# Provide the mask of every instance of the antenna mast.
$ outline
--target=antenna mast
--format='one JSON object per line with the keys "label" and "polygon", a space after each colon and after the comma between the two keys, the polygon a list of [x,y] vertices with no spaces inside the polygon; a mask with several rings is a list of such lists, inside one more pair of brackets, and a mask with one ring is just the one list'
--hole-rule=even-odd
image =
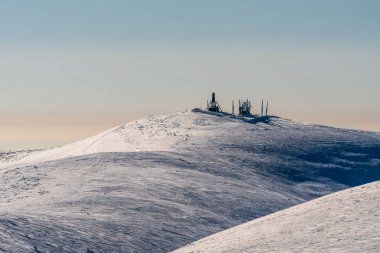
{"label": "antenna mast", "polygon": [[211,102],[207,101],[207,109],[206,109],[207,111],[216,112],[222,112],[220,105],[218,103],[215,98],[215,94],[213,91],[212,96]]}

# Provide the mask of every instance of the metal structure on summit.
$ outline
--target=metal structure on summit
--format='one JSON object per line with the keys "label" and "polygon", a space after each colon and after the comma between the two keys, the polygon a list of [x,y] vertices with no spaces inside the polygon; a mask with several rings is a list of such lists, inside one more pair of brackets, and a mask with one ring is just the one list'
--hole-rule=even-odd
{"label": "metal structure on summit", "polygon": [[262,98],[261,111],[261,116],[268,116],[269,107],[269,103],[267,99],[267,101],[265,111],[265,115],[264,112],[264,101]]}
{"label": "metal structure on summit", "polygon": [[212,99],[211,102],[208,102],[207,100],[207,111],[214,112],[222,112],[221,108],[215,98],[215,94],[213,91],[212,95]]}
{"label": "metal structure on summit", "polygon": [[239,101],[239,115],[244,116],[249,116],[253,115],[251,113],[251,107],[252,109],[251,103],[248,99],[245,101],[240,101],[240,98]]}
{"label": "metal structure on summit", "polygon": [[[265,107],[264,100],[263,98],[261,101],[261,110],[256,114],[253,113],[253,108],[251,104],[251,101],[247,99],[245,100],[240,100],[239,98],[238,113],[239,116],[250,117],[254,118],[259,117],[268,116],[269,108],[269,103],[267,99],[266,101],[266,105]],[[207,100],[207,104],[206,111],[213,112],[223,112],[219,104],[216,99],[215,92],[212,92],[212,96],[211,101]],[[234,100],[232,100],[232,115],[235,115],[235,107]]]}

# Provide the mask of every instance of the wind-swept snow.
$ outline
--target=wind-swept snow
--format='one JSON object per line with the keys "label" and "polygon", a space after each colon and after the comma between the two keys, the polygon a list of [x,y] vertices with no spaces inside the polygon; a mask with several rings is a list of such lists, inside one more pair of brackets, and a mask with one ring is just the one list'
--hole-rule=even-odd
{"label": "wind-swept snow", "polygon": [[229,252],[348,252],[380,252],[380,183],[379,181],[332,194],[252,221],[202,239],[178,250],[174,253]]}
{"label": "wind-swept snow", "polygon": [[2,157],[3,165],[21,164],[19,163],[27,164],[59,159],[76,156],[105,152],[128,152],[151,151],[174,151],[183,146],[190,140],[195,141],[190,144],[194,145],[203,138],[213,134],[210,128],[216,127],[224,119],[203,117],[199,114],[191,113],[177,113],[177,114],[157,116],[153,116],[119,126],[89,138],[58,148],[36,152],[31,151],[25,152],[17,152]]}
{"label": "wind-swept snow", "polygon": [[347,130],[313,125],[305,125],[275,117],[265,117],[254,119],[235,117],[223,114],[189,113],[178,113],[169,115],[154,116],[120,126],[90,138],[57,149],[0,154],[0,251],[11,252],[54,252],[91,250],[95,252],[168,252],[204,237],[248,221],[339,190],[380,179],[380,134],[362,131]]}

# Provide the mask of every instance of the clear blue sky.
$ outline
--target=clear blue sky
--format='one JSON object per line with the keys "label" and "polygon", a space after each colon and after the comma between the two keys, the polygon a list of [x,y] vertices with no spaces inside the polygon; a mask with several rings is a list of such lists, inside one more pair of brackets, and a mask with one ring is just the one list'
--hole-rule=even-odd
{"label": "clear blue sky", "polygon": [[223,1],[187,1],[67,0],[63,1],[41,0],[1,0],[0,8],[0,149],[19,149],[60,145],[125,122],[152,114],[173,112],[203,105],[211,91],[215,91],[224,109],[229,111],[231,99],[251,98],[257,108],[261,98],[269,99],[272,113],[302,121],[365,129],[380,130],[380,33],[380,1],[321,0],[317,1],[301,0]]}

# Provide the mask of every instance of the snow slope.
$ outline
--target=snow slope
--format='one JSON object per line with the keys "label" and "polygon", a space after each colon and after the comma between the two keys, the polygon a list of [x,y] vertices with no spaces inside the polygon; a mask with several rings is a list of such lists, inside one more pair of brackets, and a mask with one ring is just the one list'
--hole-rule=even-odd
{"label": "snow slope", "polygon": [[235,227],[200,240],[178,250],[174,253],[219,252],[348,252],[380,252],[380,181],[342,191],[269,215]]}
{"label": "snow slope", "polygon": [[75,156],[105,152],[128,152],[151,151],[174,151],[191,137],[197,140],[204,134],[208,134],[212,133],[206,126],[212,126],[217,124],[218,120],[209,120],[194,114],[177,113],[177,114],[157,116],[153,116],[140,120],[128,123],[114,128],[86,139],[58,148],[48,150],[36,151],[16,152],[2,158],[2,165],[8,166],[14,164],[27,164],[59,159]]}
{"label": "snow slope", "polygon": [[120,126],[90,138],[57,149],[0,154],[0,251],[11,252],[83,252],[87,250],[98,252],[168,252],[204,237],[251,220],[339,190],[380,179],[380,133],[340,129],[314,125],[306,125],[275,117],[264,117],[255,119],[243,118],[222,114],[193,113],[189,112],[150,117]]}

